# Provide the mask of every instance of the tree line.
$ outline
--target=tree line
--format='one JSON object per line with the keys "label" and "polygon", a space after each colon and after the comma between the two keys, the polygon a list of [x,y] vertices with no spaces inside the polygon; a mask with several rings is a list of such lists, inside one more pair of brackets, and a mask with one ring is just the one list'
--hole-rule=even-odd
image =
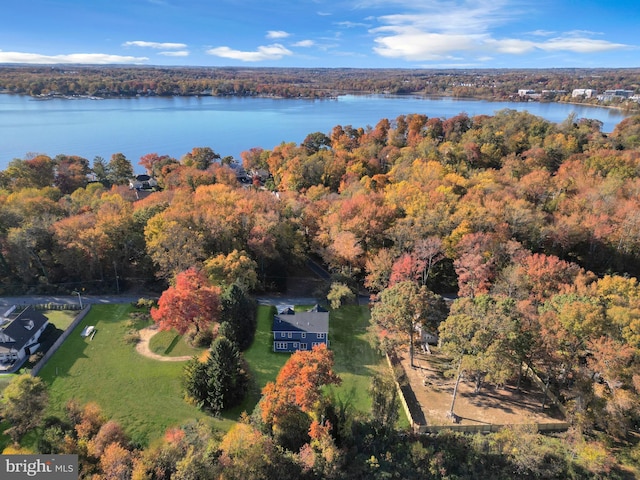
{"label": "tree line", "polygon": [[325,98],[347,93],[366,94],[417,94],[483,98],[496,100],[517,99],[518,89],[547,90],[553,93],[547,99],[578,102],[591,100],[569,97],[573,89],[586,88],[601,92],[610,89],[636,89],[640,83],[640,72],[636,69],[514,69],[504,70],[482,69],[459,70],[413,69],[337,69],[269,68],[193,67],[68,66],[1,66],[0,71],[0,91],[36,96],[67,95],[85,95],[101,97],[125,97],[154,95],[165,96],[213,95],[218,96],[273,96],[291,98]]}

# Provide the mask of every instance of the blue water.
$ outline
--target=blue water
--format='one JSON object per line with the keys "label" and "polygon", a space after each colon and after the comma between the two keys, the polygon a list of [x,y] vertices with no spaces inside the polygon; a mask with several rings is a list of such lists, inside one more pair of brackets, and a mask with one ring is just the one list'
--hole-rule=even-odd
{"label": "blue water", "polygon": [[573,113],[578,118],[592,118],[604,122],[603,131],[609,132],[625,117],[619,110],[554,103],[526,103],[492,102],[466,99],[383,96],[343,96],[333,100],[315,100],[255,98],[183,97],[147,97],[124,99],[63,99],[37,100],[29,96],[0,95],[0,170],[4,170],[13,158],[25,158],[32,153],[42,153],[53,157],[59,154],[78,155],[92,161],[98,155],[108,160],[113,153],[123,153],[139,171],[139,158],[148,153],[166,154],[178,159],[194,147],[210,147],[222,156],[230,155],[239,158],[242,151],[255,147],[270,149],[283,142],[300,143],[310,133],[319,131],[328,134],[335,125],[359,127],[374,126],[382,118],[394,119],[401,114],[419,113],[432,117],[448,118],[464,112],[471,116],[482,114],[492,115],[502,109],[524,110],[553,122],[561,122]]}

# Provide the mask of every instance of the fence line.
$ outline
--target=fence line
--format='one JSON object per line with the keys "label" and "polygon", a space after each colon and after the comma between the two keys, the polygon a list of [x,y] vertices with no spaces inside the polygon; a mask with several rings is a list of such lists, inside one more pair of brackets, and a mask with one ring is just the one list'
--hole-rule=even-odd
{"label": "fence line", "polygon": [[62,344],[75,328],[84,318],[91,309],[91,305],[87,305],[76,317],[67,328],[45,354],[41,360],[31,369],[31,375],[35,377],[46,363]]}
{"label": "fence line", "polygon": [[418,428],[422,427],[426,427],[426,425],[417,424],[414,420],[413,416],[406,400],[404,394],[400,385],[396,378],[394,365],[388,353],[386,353],[386,358],[393,375],[395,385],[398,392],[400,400],[408,419],[409,419],[411,427],[415,432],[418,432]]}
{"label": "fence line", "polygon": [[[449,430],[464,433],[492,433],[497,432],[503,428],[516,425],[516,424],[501,425],[497,424],[481,424],[477,425],[423,425],[414,430],[418,433],[424,433],[435,434],[445,430]],[[546,423],[522,424],[525,425],[531,425],[535,427],[538,432],[554,432],[565,431],[569,428],[569,424],[565,422],[558,422],[554,423]]]}

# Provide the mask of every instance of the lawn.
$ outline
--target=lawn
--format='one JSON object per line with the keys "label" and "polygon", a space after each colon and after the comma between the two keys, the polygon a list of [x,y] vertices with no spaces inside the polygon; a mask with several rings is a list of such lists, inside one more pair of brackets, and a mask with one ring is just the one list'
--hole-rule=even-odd
{"label": "lawn", "polygon": [[[187,404],[182,397],[180,379],[184,362],[161,362],[143,357],[136,352],[134,346],[125,342],[124,337],[132,327],[130,317],[133,307],[129,305],[95,305],[39,374],[50,385],[51,413],[61,415],[68,400],[73,397],[81,403],[93,401],[99,404],[107,416],[120,422],[135,442],[145,445],[164,434],[168,427],[181,424],[192,419],[209,418],[196,408]],[[93,340],[82,338],[79,333],[86,325],[94,325],[97,332]],[[212,423],[224,430],[230,427],[230,422],[210,419]],[[136,329],[145,325],[133,325]]]}
{"label": "lawn", "polygon": [[151,351],[157,354],[172,357],[177,357],[189,355],[199,355],[205,350],[204,348],[196,349],[188,345],[184,339],[185,338],[174,330],[168,331],[160,331],[153,336],[150,340],[149,346]]}
{"label": "lawn", "polygon": [[[333,394],[337,400],[361,412],[367,413],[371,412],[371,399],[368,393],[371,382],[371,378],[374,374],[388,370],[388,365],[385,358],[372,346],[368,338],[368,328],[370,324],[370,315],[367,306],[342,306],[339,310],[331,310],[329,339],[331,351],[334,351],[335,370],[342,379],[342,386],[331,388]],[[405,411],[400,407],[398,427],[402,429],[410,427]]]}
{"label": "lawn", "polygon": [[46,310],[42,312],[48,319],[50,324],[52,324],[59,330],[64,332],[67,328],[73,321],[80,312],[81,311],[75,310]]}
{"label": "lawn", "polygon": [[274,353],[273,349],[272,324],[275,307],[267,306],[258,306],[256,334],[253,343],[243,354],[248,364],[252,378],[252,385],[249,393],[241,405],[225,414],[225,418],[236,418],[244,411],[251,413],[260,399],[262,389],[269,381],[274,381],[279,371],[289,358],[290,354]]}

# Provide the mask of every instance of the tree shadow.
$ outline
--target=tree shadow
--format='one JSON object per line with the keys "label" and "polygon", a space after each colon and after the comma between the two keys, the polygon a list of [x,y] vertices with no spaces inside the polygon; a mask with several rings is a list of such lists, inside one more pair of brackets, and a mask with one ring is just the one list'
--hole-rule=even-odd
{"label": "tree shadow", "polygon": [[175,335],[171,342],[166,348],[164,352],[165,355],[169,355],[174,349],[178,343],[180,341],[181,337],[180,335]]}

